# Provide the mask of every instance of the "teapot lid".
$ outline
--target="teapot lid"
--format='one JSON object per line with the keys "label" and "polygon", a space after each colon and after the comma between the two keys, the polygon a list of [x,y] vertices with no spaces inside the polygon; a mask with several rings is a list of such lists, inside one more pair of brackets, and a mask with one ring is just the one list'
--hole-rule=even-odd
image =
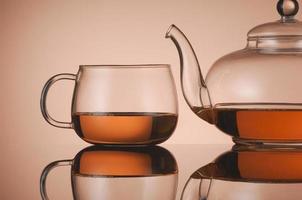
{"label": "teapot lid", "polygon": [[[287,43],[285,46],[288,48],[302,48],[301,42],[297,47],[297,39],[302,39],[302,22],[295,19],[295,15],[299,12],[299,5],[297,0],[279,0],[277,4],[277,9],[280,15],[281,15],[281,19],[275,22],[266,23],[255,27],[248,32],[248,41],[256,41],[268,39],[272,41],[281,40],[294,40],[296,44],[291,43]],[[284,44],[280,46],[284,48]],[[263,46],[266,47],[271,47],[269,46]]]}

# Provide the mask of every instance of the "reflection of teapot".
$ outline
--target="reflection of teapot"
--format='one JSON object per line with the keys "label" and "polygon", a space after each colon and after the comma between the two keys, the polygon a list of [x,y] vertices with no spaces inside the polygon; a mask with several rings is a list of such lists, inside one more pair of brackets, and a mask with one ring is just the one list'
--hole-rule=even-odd
{"label": "reflection of teapot", "polygon": [[93,146],[80,151],[73,160],[66,160],[51,162],[43,171],[40,182],[41,190],[41,195],[43,199],[48,199],[46,191],[46,179],[48,174],[54,167],[71,165],[71,173],[72,187],[74,199],[89,199],[93,200],[100,199],[113,200],[117,199],[148,200],[160,199],[171,200],[175,200],[178,175],[177,163],[172,154],[166,149],[157,146],[141,148],[124,148],[102,147]]}
{"label": "reflection of teapot", "polygon": [[201,118],[212,124],[214,124],[221,130],[232,137],[236,143],[278,143],[280,144],[296,142],[302,143],[302,95],[301,91],[302,79],[302,23],[295,19],[294,16],[298,11],[299,6],[296,0],[279,0],[277,7],[282,19],[278,21],[261,25],[254,28],[248,33],[248,42],[245,48],[227,55],[219,59],[212,67],[209,71],[205,80],[203,79],[195,53],[190,43],[185,36],[176,26],[172,25],[166,34],[166,38],[171,38],[176,45],[180,56],[181,66],[181,80],[184,96],[191,109]]}
{"label": "reflection of teapot", "polygon": [[199,169],[192,174],[183,191],[181,200],[198,200],[203,199],[228,200],[257,199],[265,200],[278,199],[302,199],[301,187],[302,185],[302,149],[283,149],[266,148],[254,149],[242,146],[234,146],[232,151],[227,152],[221,155],[213,162]]}

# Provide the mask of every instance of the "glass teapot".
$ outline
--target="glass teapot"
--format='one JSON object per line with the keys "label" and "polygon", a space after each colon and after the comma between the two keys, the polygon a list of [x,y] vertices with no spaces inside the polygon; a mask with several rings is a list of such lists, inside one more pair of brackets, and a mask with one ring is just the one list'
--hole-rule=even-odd
{"label": "glass teapot", "polygon": [[258,143],[269,144],[277,144],[302,143],[302,94],[300,90],[302,83],[302,23],[294,18],[298,12],[299,6],[297,0],[280,0],[277,5],[277,10],[281,16],[280,20],[260,25],[250,30],[248,34],[247,45],[244,49],[231,53],[219,59],[214,64],[204,79],[201,73],[196,55],[190,43],[184,34],[175,25],[171,25],[166,34],[166,38],[170,38],[175,44],[180,55],[181,69],[181,80],[182,88],[186,101],[194,113],[211,124],[213,124],[223,132],[233,137],[233,142],[241,144],[254,144]]}

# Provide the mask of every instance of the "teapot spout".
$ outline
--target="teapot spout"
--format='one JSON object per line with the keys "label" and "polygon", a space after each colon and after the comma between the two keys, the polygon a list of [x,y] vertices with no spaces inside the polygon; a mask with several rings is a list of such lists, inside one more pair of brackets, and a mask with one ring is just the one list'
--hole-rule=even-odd
{"label": "teapot spout", "polygon": [[180,59],[181,75],[181,84],[184,97],[187,103],[195,114],[206,121],[212,124],[214,123],[211,101],[207,87],[201,72],[198,60],[192,46],[187,38],[184,34],[179,28],[174,25],[171,25],[168,30],[166,34],[166,38],[170,38],[176,46],[179,54]]}

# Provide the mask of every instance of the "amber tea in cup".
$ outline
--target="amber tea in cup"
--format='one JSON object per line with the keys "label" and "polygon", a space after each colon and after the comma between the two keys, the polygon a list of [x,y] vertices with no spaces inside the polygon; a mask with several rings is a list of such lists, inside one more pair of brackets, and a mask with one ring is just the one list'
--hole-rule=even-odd
{"label": "amber tea in cup", "polygon": [[177,115],[169,113],[126,113],[77,113],[72,116],[74,127],[79,136],[83,138],[88,138],[91,142],[103,140],[109,142],[129,142],[133,141],[142,142],[148,140],[153,140],[157,138],[168,138],[175,128],[177,121]]}

